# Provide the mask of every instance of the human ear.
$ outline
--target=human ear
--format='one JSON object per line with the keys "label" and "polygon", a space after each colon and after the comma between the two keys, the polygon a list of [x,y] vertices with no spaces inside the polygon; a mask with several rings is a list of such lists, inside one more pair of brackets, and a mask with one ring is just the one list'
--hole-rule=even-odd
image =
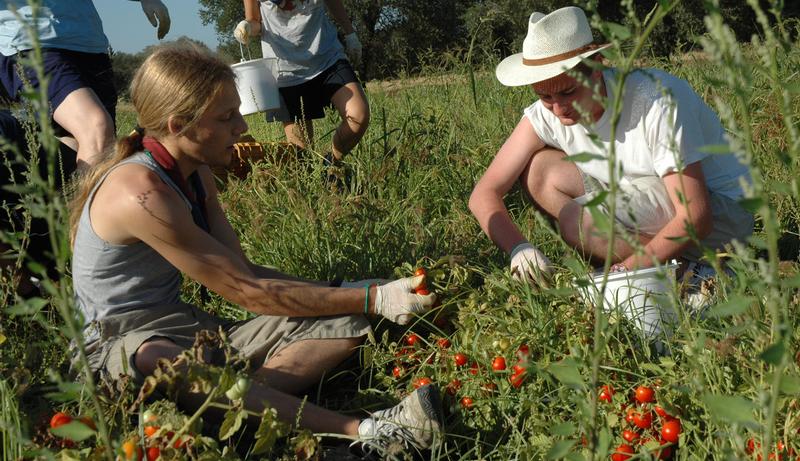
{"label": "human ear", "polygon": [[177,116],[169,116],[167,123],[167,128],[170,134],[177,135],[181,133],[184,129],[186,125],[186,122],[183,117]]}

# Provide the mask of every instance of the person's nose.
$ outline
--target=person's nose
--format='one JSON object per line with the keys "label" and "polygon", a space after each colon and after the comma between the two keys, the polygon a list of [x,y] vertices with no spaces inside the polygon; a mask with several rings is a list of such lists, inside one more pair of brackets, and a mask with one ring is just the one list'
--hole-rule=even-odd
{"label": "person's nose", "polygon": [[249,128],[247,123],[245,120],[243,115],[237,111],[238,121],[236,128],[237,128],[236,134],[240,135],[241,134],[247,132],[248,128]]}

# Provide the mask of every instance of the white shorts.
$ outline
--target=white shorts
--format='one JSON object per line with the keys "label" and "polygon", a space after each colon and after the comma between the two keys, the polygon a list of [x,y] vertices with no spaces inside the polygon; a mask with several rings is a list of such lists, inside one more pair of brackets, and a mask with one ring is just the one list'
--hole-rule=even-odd
{"label": "white shorts", "polygon": [[[619,183],[615,216],[617,222],[629,231],[651,236],[657,234],[676,214],[662,178],[654,176],[648,176],[632,179],[622,178]],[[702,247],[692,246],[685,251],[682,257],[690,261],[696,261],[703,257],[702,248],[721,250],[734,239],[744,243],[753,230],[754,217],[734,200],[722,195],[710,191],[710,204],[712,212],[713,231],[700,242]],[[603,183],[581,172],[584,182],[585,195],[575,198],[576,202],[583,206],[607,188]],[[606,207],[602,207],[603,211],[608,211]]]}

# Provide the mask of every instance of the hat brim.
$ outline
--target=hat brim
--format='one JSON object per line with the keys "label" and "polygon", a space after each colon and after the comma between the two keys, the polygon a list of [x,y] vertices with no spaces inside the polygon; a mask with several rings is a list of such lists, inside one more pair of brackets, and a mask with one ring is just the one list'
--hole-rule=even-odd
{"label": "hat brim", "polygon": [[496,77],[500,83],[506,86],[519,86],[532,84],[552,78],[573,68],[583,60],[610,46],[610,44],[607,44],[568,59],[548,64],[536,66],[531,66],[523,64],[523,53],[518,53],[510,56],[504,59],[496,68]]}

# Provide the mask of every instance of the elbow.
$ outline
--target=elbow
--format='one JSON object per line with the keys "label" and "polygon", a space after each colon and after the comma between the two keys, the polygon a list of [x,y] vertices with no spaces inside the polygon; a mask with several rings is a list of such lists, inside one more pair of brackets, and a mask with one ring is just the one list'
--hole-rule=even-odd
{"label": "elbow", "polygon": [[486,202],[485,193],[480,187],[481,186],[476,186],[473,190],[470,196],[468,203],[468,207],[473,215],[477,217],[480,212],[482,205]]}

